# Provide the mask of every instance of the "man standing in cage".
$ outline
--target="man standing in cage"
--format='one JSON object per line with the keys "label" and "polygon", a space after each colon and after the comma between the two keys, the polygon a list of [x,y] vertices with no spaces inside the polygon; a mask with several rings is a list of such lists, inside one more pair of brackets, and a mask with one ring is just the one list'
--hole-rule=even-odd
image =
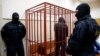
{"label": "man standing in cage", "polygon": [[24,56],[24,49],[22,40],[24,37],[26,33],[26,31],[25,27],[19,20],[19,14],[16,12],[15,11],[12,15],[12,21],[11,21],[4,25],[1,31],[1,35],[7,49],[7,56],[16,56],[16,52],[17,54],[17,56]]}
{"label": "man standing in cage", "polygon": [[55,35],[56,46],[55,49],[55,56],[59,56],[60,46],[61,48],[61,56],[65,56],[65,52],[66,42],[66,38],[68,35],[68,28],[63,17],[60,17],[57,24],[56,23],[54,27]]}
{"label": "man standing in cage", "polygon": [[68,40],[68,45],[66,49],[67,53],[72,55],[73,56],[95,56],[94,53],[94,45],[96,38],[96,34],[97,26],[98,26],[96,22],[90,15],[90,7],[87,3],[83,3],[79,5],[76,9],[76,15],[75,15],[78,21],[75,22],[75,27],[73,31],[73,33],[70,37],[69,42]]}

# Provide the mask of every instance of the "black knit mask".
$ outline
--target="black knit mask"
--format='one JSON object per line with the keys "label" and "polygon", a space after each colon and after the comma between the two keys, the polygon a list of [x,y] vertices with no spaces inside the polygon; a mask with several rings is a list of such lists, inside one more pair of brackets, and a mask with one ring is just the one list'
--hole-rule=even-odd
{"label": "black knit mask", "polygon": [[12,21],[16,23],[19,21],[19,14],[16,12],[15,11],[12,15]]}
{"label": "black knit mask", "polygon": [[75,17],[76,15],[77,19],[79,19],[85,16],[86,15],[90,14],[90,6],[88,4],[84,3],[80,4],[79,7],[78,5],[76,9],[77,11]]}

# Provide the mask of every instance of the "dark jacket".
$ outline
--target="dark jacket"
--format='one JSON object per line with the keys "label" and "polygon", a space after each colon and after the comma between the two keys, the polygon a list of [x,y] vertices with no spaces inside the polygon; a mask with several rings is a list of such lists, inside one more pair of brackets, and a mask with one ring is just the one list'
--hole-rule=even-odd
{"label": "dark jacket", "polygon": [[95,42],[96,36],[95,36],[97,24],[95,20],[91,18],[91,16],[90,15],[86,15],[86,16],[82,18],[75,23],[75,29],[74,27],[73,33],[70,38],[68,42],[68,45],[66,50],[67,52],[68,53],[74,56],[76,55],[79,56],[83,56],[83,55],[87,56],[91,55],[89,56],[93,56],[94,51],[94,47],[93,43]]}
{"label": "dark jacket", "polygon": [[55,27],[55,33],[56,41],[60,41],[65,40],[65,39],[68,35],[68,29],[66,24],[64,23],[59,23],[55,24],[55,25],[54,29]]}
{"label": "dark jacket", "polygon": [[1,29],[1,34],[3,41],[4,39],[5,44],[7,44],[7,42],[13,43],[16,42],[22,41],[22,40],[24,37],[26,33],[26,30],[24,25],[20,22],[15,23],[12,21],[10,22],[9,22],[3,26],[2,31]]}
{"label": "dark jacket", "polygon": [[66,40],[66,38],[68,35],[68,28],[66,24],[61,22],[58,22],[57,25],[56,23],[54,27],[56,40],[58,42],[59,41]]}

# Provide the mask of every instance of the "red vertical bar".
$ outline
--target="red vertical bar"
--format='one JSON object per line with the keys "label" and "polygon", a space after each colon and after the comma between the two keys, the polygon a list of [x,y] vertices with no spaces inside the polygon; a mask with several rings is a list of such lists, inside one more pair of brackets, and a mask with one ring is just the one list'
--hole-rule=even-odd
{"label": "red vertical bar", "polygon": [[[66,14],[67,16],[66,12],[66,8],[65,11],[65,17],[66,24],[67,26],[67,21]],[[67,41],[67,36],[65,41],[66,43]],[[66,44],[67,46],[67,43]]]}
{"label": "red vertical bar", "polygon": [[[28,42],[29,46],[30,47],[29,35],[29,11],[28,14],[28,40],[29,44]],[[30,49],[28,47],[29,51],[28,53],[29,55],[30,56]]]}
{"label": "red vertical bar", "polygon": [[59,6],[58,8],[58,20],[59,18]]}
{"label": "red vertical bar", "polygon": [[[29,43],[30,43],[30,12],[29,12],[29,20],[28,20],[28,24],[29,24],[28,29],[29,30],[28,38],[29,38]],[[29,54],[30,54],[30,56],[32,55],[30,53],[31,52],[31,48]],[[30,46],[30,48],[32,47]],[[30,44],[31,45],[31,44]]]}
{"label": "red vertical bar", "polygon": [[[63,29],[60,30],[62,30],[61,33],[62,37],[61,44],[63,44]],[[63,8],[60,10],[62,11],[61,15],[63,18]],[[62,56],[62,46],[61,48],[61,56]]]}
{"label": "red vertical bar", "polygon": [[[71,26],[72,26],[71,29],[71,34],[73,31],[74,25],[73,27],[74,24],[74,20],[75,20],[76,20],[75,16],[75,12],[72,12],[72,18],[71,16],[72,23]],[[74,19],[73,21],[72,19]]]}
{"label": "red vertical bar", "polygon": [[[56,12],[55,14],[56,10],[55,12],[56,7],[54,5],[54,25],[55,27],[55,23],[57,18],[55,20],[55,18],[56,14],[55,16]],[[54,39],[55,37],[54,42],[54,46],[55,44],[54,49],[56,49],[55,45],[56,47],[56,40],[55,42],[56,39],[54,34]],[[54,29],[54,31],[55,31],[55,30]],[[55,55],[55,54],[54,53],[54,55]]]}
{"label": "red vertical bar", "polygon": [[75,19],[73,15],[75,14],[72,12],[72,16],[71,20],[72,20],[72,24],[71,27],[72,25],[71,32],[72,34],[73,24],[73,20],[72,19]]}
{"label": "red vertical bar", "polygon": [[[28,47],[28,43],[29,42],[28,39],[28,11],[27,9],[26,21],[26,27],[27,31],[26,34],[26,38],[27,44],[26,42],[27,46],[26,47]],[[29,55],[29,52],[28,48],[27,49],[27,55]]]}
{"label": "red vertical bar", "polygon": [[32,51],[31,49],[32,56],[33,56],[33,45],[34,47],[33,42],[34,42],[33,37],[33,13],[31,13],[31,28],[32,32],[31,30],[32,34],[32,39],[31,37],[32,41],[31,40],[32,44],[31,47],[32,45]]}
{"label": "red vertical bar", "polygon": [[54,8],[54,25],[56,20],[55,18],[56,14],[55,16],[55,5]]}
{"label": "red vertical bar", "polygon": [[[42,13],[40,9],[40,41],[42,45],[42,22],[41,15],[42,17],[41,13]],[[42,54],[42,50],[40,50],[41,52]],[[42,56],[42,55],[41,54],[41,56]]]}
{"label": "red vertical bar", "polygon": [[[60,8],[58,6],[58,21],[59,21],[60,9],[59,11]],[[59,45],[60,41],[59,41],[57,42],[56,43],[56,48],[58,43]],[[58,30],[60,29],[58,25]],[[55,37],[59,39],[57,36]],[[60,51],[59,48],[58,50]],[[59,35],[59,31],[58,32]],[[59,56],[59,53],[58,54]]]}
{"label": "red vertical bar", "polygon": [[71,33],[71,10],[70,12],[70,35]]}
{"label": "red vertical bar", "polygon": [[31,32],[32,34],[31,29],[31,14],[30,12],[29,21],[29,25],[30,29],[29,27],[30,33],[29,34],[30,46],[31,50],[30,48],[30,55],[32,56],[32,41]]}
{"label": "red vertical bar", "polygon": [[35,28],[35,11],[34,13],[34,43],[35,47],[34,45],[35,49],[35,56],[36,56],[36,39]]}
{"label": "red vertical bar", "polygon": [[[38,46],[38,40],[39,42],[38,35],[38,10],[37,13],[37,48]],[[38,56],[38,54],[36,55]]]}
{"label": "red vertical bar", "polygon": [[[61,30],[62,38],[61,43],[63,47],[63,37],[64,39],[63,34],[63,28],[61,29],[62,31]],[[61,15],[63,18],[63,8],[61,9],[62,13]],[[62,47],[61,48],[61,56],[64,54],[62,54],[63,50],[62,52]]]}
{"label": "red vertical bar", "polygon": [[[60,9],[58,6],[58,22],[59,20],[60,12],[59,8]],[[57,43],[57,44],[61,42],[60,41],[58,42]],[[58,29],[59,29],[59,28],[58,27]],[[58,34],[59,34],[59,33],[58,32]]]}
{"label": "red vertical bar", "polygon": [[26,32],[26,41],[25,39],[26,43],[26,56],[28,55],[27,52],[28,51],[27,48],[27,44],[28,32],[27,34],[28,30],[27,32],[28,26],[27,27],[28,23],[27,21],[28,17],[28,14],[26,9],[25,14],[25,20]]}
{"label": "red vertical bar", "polygon": [[[30,48],[31,48],[31,44],[30,37],[30,9],[29,12],[29,38]],[[30,56],[31,56],[31,49],[30,50]]]}
{"label": "red vertical bar", "polygon": [[63,7],[62,9],[62,18],[63,16]]}
{"label": "red vertical bar", "polygon": [[46,37],[47,39],[46,34],[46,2],[44,5],[44,48],[45,56],[47,56],[47,48]]}
{"label": "red vertical bar", "polygon": [[67,10],[67,16],[68,22],[67,20],[68,24],[68,35],[69,37],[70,28],[70,24],[69,26],[70,20],[69,16],[70,18],[69,14],[69,10]]}
{"label": "red vertical bar", "polygon": [[[67,25],[67,19],[66,16],[67,14],[66,14],[66,9],[64,10],[65,13],[64,14],[65,14],[65,23]],[[67,46],[67,38],[68,38],[68,36],[65,38],[65,46]],[[68,33],[66,33],[66,31],[65,32],[66,33],[65,36],[66,36],[66,34],[68,34]],[[67,29],[68,30],[68,28]],[[68,26],[67,26],[68,27]]]}
{"label": "red vertical bar", "polygon": [[50,54],[51,52],[51,47],[52,49],[51,42],[51,4],[50,7]]}

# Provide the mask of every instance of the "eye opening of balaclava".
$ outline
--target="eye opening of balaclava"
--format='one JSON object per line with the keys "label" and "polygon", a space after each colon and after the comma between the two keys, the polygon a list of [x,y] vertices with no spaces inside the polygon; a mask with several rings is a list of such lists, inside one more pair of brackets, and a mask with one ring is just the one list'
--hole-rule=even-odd
{"label": "eye opening of balaclava", "polygon": [[16,12],[15,11],[12,15],[12,21],[16,23],[17,22],[19,21],[19,14]]}
{"label": "eye opening of balaclava", "polygon": [[90,7],[87,3],[83,3],[79,5],[79,7],[78,5],[76,9],[77,11],[75,17],[76,15],[77,19],[79,19],[85,16],[90,14]]}
{"label": "eye opening of balaclava", "polygon": [[58,21],[58,22],[63,23],[65,23],[65,21],[63,17],[60,17]]}

